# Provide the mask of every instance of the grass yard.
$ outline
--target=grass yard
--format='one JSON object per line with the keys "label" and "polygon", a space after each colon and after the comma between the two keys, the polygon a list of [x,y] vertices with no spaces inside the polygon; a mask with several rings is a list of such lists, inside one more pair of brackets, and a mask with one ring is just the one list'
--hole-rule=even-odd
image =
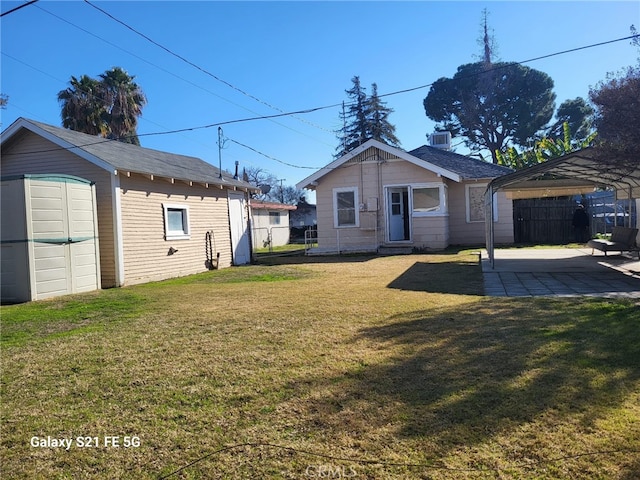
{"label": "grass yard", "polygon": [[[464,253],[386,257],[286,258],[268,260],[275,263],[221,270],[180,279],[2,308],[1,465],[3,479],[284,479],[327,478],[378,479],[635,479],[640,477],[640,307],[625,300],[498,298],[483,297],[481,272],[475,255]],[[51,446],[47,439],[72,439],[70,448]]]}

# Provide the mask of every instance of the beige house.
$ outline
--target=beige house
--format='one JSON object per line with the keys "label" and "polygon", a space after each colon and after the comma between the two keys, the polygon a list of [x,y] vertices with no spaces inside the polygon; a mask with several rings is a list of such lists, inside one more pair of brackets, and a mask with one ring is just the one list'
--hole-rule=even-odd
{"label": "beige house", "polygon": [[270,248],[278,246],[283,246],[288,244],[290,240],[290,212],[295,211],[297,206],[273,202],[265,202],[252,199],[250,203],[251,211],[251,230],[253,245],[254,249]]}
{"label": "beige house", "polygon": [[[249,262],[251,255],[248,226],[249,216],[248,206],[249,194],[256,192],[256,188],[219,170],[201,159],[153,150],[85,134],[26,119],[20,118],[1,134],[1,176],[52,174],[72,175],[95,183],[95,189],[99,245],[99,265],[102,287],[106,288],[169,278]],[[14,207],[2,203],[2,214]]]}
{"label": "beige house", "polygon": [[[487,186],[492,179],[511,172],[510,169],[430,146],[423,146],[409,152],[389,146],[376,140],[370,140],[297,184],[296,188],[316,190],[318,241],[317,252],[378,251],[382,249],[415,250],[440,250],[452,245],[479,245],[485,243],[485,193]],[[493,210],[493,223],[496,243],[513,243],[512,203],[503,193],[497,193]]]}

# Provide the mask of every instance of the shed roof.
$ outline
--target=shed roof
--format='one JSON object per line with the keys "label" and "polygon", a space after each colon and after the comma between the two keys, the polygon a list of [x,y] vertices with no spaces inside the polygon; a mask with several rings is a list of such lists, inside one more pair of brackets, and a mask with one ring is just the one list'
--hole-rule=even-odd
{"label": "shed roof", "polygon": [[0,143],[4,145],[25,129],[44,137],[62,149],[66,149],[99,166],[114,173],[121,172],[132,172],[184,181],[238,188],[246,190],[258,191],[257,187],[241,180],[237,180],[225,172],[198,158],[150,149],[113,140],[106,139],[24,118],[19,118],[0,135]]}
{"label": "shed roof", "polygon": [[253,199],[251,201],[251,206],[253,209],[276,210],[280,211],[285,210],[296,210],[297,208],[295,205],[285,204],[284,203],[260,201]]}

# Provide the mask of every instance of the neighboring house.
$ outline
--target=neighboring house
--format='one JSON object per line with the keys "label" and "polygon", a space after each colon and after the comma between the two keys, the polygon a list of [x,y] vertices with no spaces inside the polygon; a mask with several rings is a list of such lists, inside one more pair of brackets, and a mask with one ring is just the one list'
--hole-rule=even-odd
{"label": "neighboring house", "polygon": [[287,245],[290,239],[290,212],[295,211],[296,206],[272,202],[265,202],[254,200],[250,201],[252,224],[251,230],[254,249],[266,248]]}
{"label": "neighboring house", "polygon": [[[370,140],[297,184],[296,188],[316,190],[318,241],[317,252],[356,251],[377,251],[383,248],[401,247],[405,250],[439,250],[451,245],[472,245],[485,243],[485,207],[484,194],[489,181],[512,171],[510,169],[430,146],[423,146],[409,152],[389,146],[376,140]],[[504,194],[497,194],[493,217],[496,242],[513,243],[512,203]]]}
{"label": "neighboring house", "polygon": [[[85,134],[26,119],[20,118],[1,134],[1,176],[47,175],[58,174],[75,176],[92,182],[95,186],[99,247],[101,286],[106,288],[157,280],[200,272],[210,268],[220,268],[250,262],[251,256],[248,227],[248,194],[257,192],[256,188],[219,170],[201,159],[153,150]],[[15,206],[2,203],[2,215]]]}
{"label": "neighboring house", "polygon": [[305,200],[301,200],[297,205],[297,210],[290,212],[290,223],[292,228],[302,228],[315,227],[317,223],[317,216],[316,205],[307,203]]}

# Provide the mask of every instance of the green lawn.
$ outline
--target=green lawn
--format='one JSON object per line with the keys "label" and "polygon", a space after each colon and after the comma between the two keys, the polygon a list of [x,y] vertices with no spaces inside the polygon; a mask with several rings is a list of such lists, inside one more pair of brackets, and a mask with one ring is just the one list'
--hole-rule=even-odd
{"label": "green lawn", "polygon": [[[353,256],[328,258],[284,257],[267,264],[227,269],[175,280],[2,308],[1,472],[3,479],[153,479],[353,478],[358,479],[632,479],[640,477],[640,307],[625,300],[498,298],[483,297],[481,274],[476,254],[455,253],[390,257]],[[69,449],[34,445],[47,437],[73,440]]]}

